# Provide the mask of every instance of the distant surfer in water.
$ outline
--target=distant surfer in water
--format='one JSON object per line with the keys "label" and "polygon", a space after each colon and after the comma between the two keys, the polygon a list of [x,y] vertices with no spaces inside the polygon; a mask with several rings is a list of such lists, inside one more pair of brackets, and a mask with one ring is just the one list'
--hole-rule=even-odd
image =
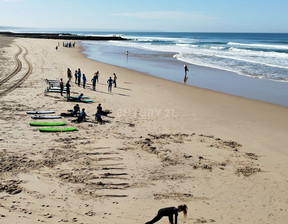
{"label": "distant surfer in water", "polygon": [[184,83],[186,83],[187,79],[188,79],[187,74],[189,70],[186,64],[184,66],[185,75],[184,78]]}

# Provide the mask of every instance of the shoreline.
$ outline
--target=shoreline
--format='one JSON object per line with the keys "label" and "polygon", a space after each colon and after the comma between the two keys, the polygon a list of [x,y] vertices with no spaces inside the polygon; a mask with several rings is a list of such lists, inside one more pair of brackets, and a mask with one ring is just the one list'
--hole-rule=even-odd
{"label": "shoreline", "polygon": [[[0,220],[6,223],[70,223],[75,222],[91,224],[96,222],[125,224],[130,222],[144,223],[150,220],[160,208],[186,203],[189,208],[186,224],[213,223],[229,224],[239,222],[247,224],[255,223],[285,223],[287,219],[287,161],[288,109],[284,107],[195,87],[188,86],[86,58],[81,52],[81,47],[55,49],[56,40],[29,39],[17,38],[8,50],[11,55],[17,53],[17,45],[27,48],[27,57],[33,68],[33,72],[22,85],[1,98],[1,128],[0,149],[1,161]],[[79,67],[87,77],[87,89],[77,86],[72,78],[71,86],[72,95],[84,94],[95,101],[91,104],[80,104],[81,109],[85,107],[89,122],[77,124],[71,122],[72,118],[61,118],[70,126],[76,126],[79,131],[67,133],[41,133],[37,128],[28,126],[32,119],[24,112],[28,110],[54,110],[58,114],[72,108],[75,103],[67,101],[57,93],[44,93],[46,86],[45,78],[67,80],[66,69],[71,67],[72,73]],[[93,120],[99,102],[103,108],[113,111],[110,117],[102,117],[109,122],[101,125]],[[118,87],[108,94],[106,81],[114,72],[118,75]],[[93,92],[90,80],[96,70],[100,71],[100,80]],[[22,68],[24,74],[28,67],[23,61]],[[184,222],[181,214],[178,223]]]}
{"label": "shoreline", "polygon": [[[283,106],[288,108],[288,97],[287,82],[282,82],[266,79],[257,79],[252,77],[239,74],[235,72],[218,69],[190,64],[187,64],[190,70],[188,74],[188,81],[184,84],[196,87],[207,89],[232,95],[261,101]],[[181,61],[174,58],[167,58],[159,59],[162,52],[154,52],[130,48],[125,49],[134,53],[129,54],[129,59],[123,56],[124,54],[124,47],[104,46],[99,45],[97,48],[93,47],[98,50],[90,51],[85,46],[85,44],[80,43],[83,47],[82,53],[88,58],[108,64],[119,66],[141,72],[150,75],[179,83],[183,83],[184,71],[182,71],[184,62]],[[169,53],[163,52],[164,55],[170,55]],[[140,57],[143,53],[146,57]]]}

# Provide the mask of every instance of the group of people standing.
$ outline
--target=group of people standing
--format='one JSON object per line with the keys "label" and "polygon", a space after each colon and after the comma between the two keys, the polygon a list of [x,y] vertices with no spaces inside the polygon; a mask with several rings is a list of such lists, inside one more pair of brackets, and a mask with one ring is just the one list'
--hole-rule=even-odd
{"label": "group of people standing", "polygon": [[[73,109],[68,113],[62,113],[64,117],[65,116],[78,116],[78,118],[74,121],[79,123],[83,121],[86,121],[86,117],[87,115],[84,107],[80,112],[80,109],[79,104],[76,104]],[[70,91],[71,85],[70,83],[72,79],[72,72],[70,68],[67,68],[67,77],[68,79],[65,85],[62,77],[60,80],[60,93],[63,97],[64,87],[66,87],[66,90],[67,98],[70,98]],[[81,84],[81,80],[84,90],[86,86],[87,79],[84,73],[82,75],[81,69],[79,68],[75,71],[74,75],[75,79],[75,84],[77,84],[80,88]],[[97,108],[97,111],[95,115],[95,120],[102,124],[104,122],[101,117],[104,113],[105,117],[107,114],[112,112],[103,111],[100,103]],[[113,83],[115,88],[117,87],[117,77],[115,73],[113,73],[113,80],[111,76],[107,81],[108,87],[108,92],[112,92],[112,89]],[[96,83],[99,83],[99,78],[100,74],[98,70],[96,73],[95,71],[93,78],[91,79],[92,85],[93,90],[96,91]],[[80,97],[80,98],[79,101],[83,96],[82,92],[80,95],[75,101]]]}
{"label": "group of people standing", "polygon": [[[83,75],[80,68],[79,67],[77,71],[76,69],[74,74],[75,80],[75,84],[77,84],[80,88],[81,84],[81,79],[82,81],[82,85],[84,89],[86,88],[86,84],[87,80],[86,76],[83,72]],[[117,77],[115,73],[113,73],[113,80],[111,76],[107,81],[108,85],[108,92],[112,92],[112,89],[113,83],[115,88],[117,87]],[[96,91],[96,83],[99,83],[99,78],[100,74],[99,71],[98,71],[94,73],[94,75],[91,80],[92,83],[92,87],[93,91]],[[66,84],[66,88],[67,88],[67,83],[70,84],[69,85],[69,91],[71,86],[70,83],[70,82],[72,78],[72,73],[69,67],[67,70],[67,74],[68,82],[67,82]],[[64,89],[64,85],[63,83],[63,87]],[[62,93],[61,94],[62,96]],[[67,95],[68,97],[68,94]]]}

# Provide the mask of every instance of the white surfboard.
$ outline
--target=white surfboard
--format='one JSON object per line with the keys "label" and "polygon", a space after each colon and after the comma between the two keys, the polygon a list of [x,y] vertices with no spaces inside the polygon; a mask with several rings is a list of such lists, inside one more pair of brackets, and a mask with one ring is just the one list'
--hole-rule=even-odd
{"label": "white surfboard", "polygon": [[51,114],[55,113],[55,111],[26,111],[27,114]]}
{"label": "white surfboard", "polygon": [[45,116],[35,115],[30,117],[33,119],[59,119],[62,117],[60,116]]}

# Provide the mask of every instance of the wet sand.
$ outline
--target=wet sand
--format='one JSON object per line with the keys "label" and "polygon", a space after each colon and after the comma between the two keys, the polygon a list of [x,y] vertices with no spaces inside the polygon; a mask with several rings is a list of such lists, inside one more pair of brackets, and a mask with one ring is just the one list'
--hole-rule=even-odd
{"label": "wet sand", "polygon": [[[74,48],[60,48],[56,51],[57,40],[23,39],[17,38],[9,48],[5,47],[5,63],[1,63],[1,80],[10,75],[9,79],[1,84],[0,155],[1,153],[0,216],[0,223],[144,223],[152,219],[160,208],[186,203],[189,209],[186,224],[202,223],[287,223],[287,180],[288,108],[193,87],[145,75],[145,74],[101,63],[85,58],[78,45]],[[36,127],[28,126],[33,120],[25,112],[29,110],[55,110],[57,115],[73,108],[75,103],[66,101],[59,93],[45,93],[46,86],[45,79],[67,79],[66,71],[69,67],[73,72],[80,67],[87,78],[87,88],[78,87],[72,78],[71,96],[82,93],[95,101],[90,104],[80,104],[80,108],[85,108],[88,115],[88,121],[78,124],[72,123],[73,118],[61,118],[70,127],[77,127],[78,131],[61,133],[41,133]],[[99,102],[103,108],[113,111],[109,117],[103,117],[106,123],[101,125],[93,119]],[[113,88],[112,93],[108,93],[106,81],[114,72],[118,75],[117,88]],[[91,78],[98,69],[100,73],[100,81],[96,86],[96,91],[92,91]],[[167,223],[168,219],[164,218],[157,223]],[[185,222],[180,213],[179,223]],[[21,64],[14,59],[17,54]],[[24,82],[18,82],[25,76]]]}

